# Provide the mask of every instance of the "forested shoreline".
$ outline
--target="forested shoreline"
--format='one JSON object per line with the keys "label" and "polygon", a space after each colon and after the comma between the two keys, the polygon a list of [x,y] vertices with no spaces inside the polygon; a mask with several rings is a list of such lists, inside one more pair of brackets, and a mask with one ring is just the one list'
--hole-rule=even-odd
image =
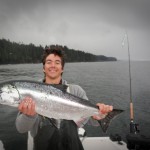
{"label": "forested shoreline", "polygon": [[[44,48],[40,45],[41,46],[36,46],[33,44],[32,43],[27,45],[27,44],[12,42],[8,40],[4,39],[0,39],[0,64],[12,64],[31,63],[41,63],[41,57],[43,53]],[[107,57],[103,55],[96,55],[79,50],[71,49],[66,46],[62,46],[64,49],[66,56],[66,62],[89,62],[108,61],[116,61],[118,60],[114,57]]]}

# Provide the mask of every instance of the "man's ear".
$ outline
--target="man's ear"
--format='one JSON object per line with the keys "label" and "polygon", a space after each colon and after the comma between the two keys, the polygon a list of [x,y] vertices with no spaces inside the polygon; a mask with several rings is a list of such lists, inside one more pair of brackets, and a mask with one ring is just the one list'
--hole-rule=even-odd
{"label": "man's ear", "polygon": [[62,74],[64,72],[64,68],[62,68]]}
{"label": "man's ear", "polygon": [[43,65],[43,71],[45,74],[45,69]]}

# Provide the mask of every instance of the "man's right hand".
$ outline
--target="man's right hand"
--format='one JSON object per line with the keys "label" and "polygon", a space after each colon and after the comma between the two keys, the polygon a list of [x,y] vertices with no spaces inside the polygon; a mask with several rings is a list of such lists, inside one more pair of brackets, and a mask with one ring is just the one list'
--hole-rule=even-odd
{"label": "man's right hand", "polygon": [[33,116],[36,114],[35,109],[35,103],[32,98],[28,97],[25,97],[21,102],[18,107],[19,111],[26,115]]}

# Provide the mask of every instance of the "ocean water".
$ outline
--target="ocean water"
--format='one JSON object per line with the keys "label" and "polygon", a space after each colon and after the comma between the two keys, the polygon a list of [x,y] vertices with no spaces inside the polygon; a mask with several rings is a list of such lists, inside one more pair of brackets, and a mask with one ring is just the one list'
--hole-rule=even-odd
{"label": "ocean water", "polygon": [[[118,61],[116,62],[104,62],[82,63],[67,63],[63,74],[63,78],[67,80],[69,84],[70,83],[78,84],[85,90],[88,97],[93,103],[101,102],[106,104],[113,105],[114,108],[123,109],[124,111],[112,121],[108,129],[107,133],[103,133],[100,127],[96,126],[86,125],[85,127],[87,136],[108,136],[112,134],[117,134],[121,135],[122,139],[126,141],[125,137],[129,132],[130,115],[129,106],[130,99],[128,62],[124,61]],[[150,61],[135,61],[131,63],[132,87],[132,98],[134,106],[134,121],[139,124],[140,133],[146,136],[150,136],[150,118],[150,108],[149,110],[150,103]],[[4,106],[0,105],[0,140],[4,145],[5,150],[27,150],[27,134],[21,134],[17,132],[15,125],[15,121],[18,111],[17,109],[8,106]],[[0,65],[0,82],[19,79],[22,80],[38,80],[43,78],[42,64],[20,64],[14,65],[8,64],[10,65]]]}

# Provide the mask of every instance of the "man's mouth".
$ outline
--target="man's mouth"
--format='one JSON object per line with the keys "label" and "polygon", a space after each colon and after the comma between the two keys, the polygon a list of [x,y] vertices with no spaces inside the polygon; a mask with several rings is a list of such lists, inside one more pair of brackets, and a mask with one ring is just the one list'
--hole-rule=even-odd
{"label": "man's mouth", "polygon": [[55,70],[48,70],[52,73],[55,73],[57,71]]}

